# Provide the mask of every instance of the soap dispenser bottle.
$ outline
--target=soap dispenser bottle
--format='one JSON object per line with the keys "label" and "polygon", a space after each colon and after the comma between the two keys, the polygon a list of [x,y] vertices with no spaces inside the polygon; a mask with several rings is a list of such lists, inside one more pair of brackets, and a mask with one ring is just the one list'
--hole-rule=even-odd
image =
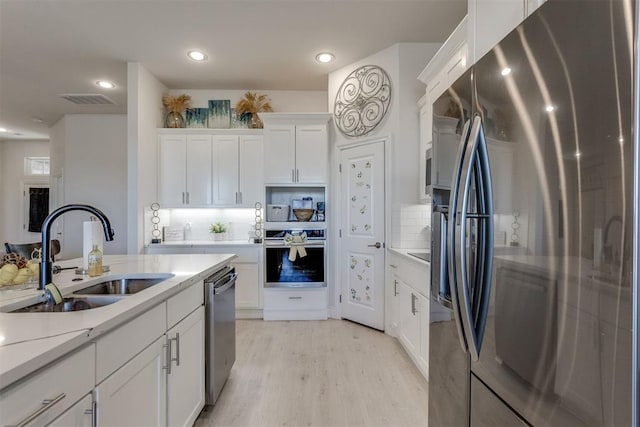
{"label": "soap dispenser bottle", "polygon": [[88,255],[88,276],[93,277],[100,276],[103,272],[102,257],[102,253],[99,248],[97,244],[93,244],[93,248]]}

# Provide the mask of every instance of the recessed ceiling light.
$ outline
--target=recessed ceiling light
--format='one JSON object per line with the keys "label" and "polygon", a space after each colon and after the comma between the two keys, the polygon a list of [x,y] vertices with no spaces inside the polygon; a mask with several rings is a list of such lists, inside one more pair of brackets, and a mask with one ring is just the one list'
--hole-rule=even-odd
{"label": "recessed ceiling light", "polygon": [[506,76],[510,74],[512,70],[508,67],[506,67],[501,70],[501,74],[502,76]]}
{"label": "recessed ceiling light", "polygon": [[0,128],[0,133],[8,132],[9,130],[7,128],[1,127]]}
{"label": "recessed ceiling light", "polygon": [[545,106],[545,111],[550,113],[551,112],[555,111],[558,108],[554,105],[549,105]]}
{"label": "recessed ceiling light", "polygon": [[203,61],[207,59],[208,57],[206,54],[200,51],[196,50],[192,50],[187,53],[187,54],[189,58],[195,61]]}
{"label": "recessed ceiling light", "polygon": [[111,89],[115,88],[115,84],[114,84],[111,82],[104,80],[100,80],[95,83],[99,86],[99,87],[107,89]]}
{"label": "recessed ceiling light", "polygon": [[328,63],[332,62],[335,58],[336,57],[332,54],[327,52],[323,52],[316,55],[316,60],[321,63]]}

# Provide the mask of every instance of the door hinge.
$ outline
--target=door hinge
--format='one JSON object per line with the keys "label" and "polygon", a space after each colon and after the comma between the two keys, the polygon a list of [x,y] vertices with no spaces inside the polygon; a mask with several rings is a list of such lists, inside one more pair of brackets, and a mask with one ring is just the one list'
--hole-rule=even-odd
{"label": "door hinge", "polygon": [[339,298],[339,303],[342,303],[342,296],[340,293]]}

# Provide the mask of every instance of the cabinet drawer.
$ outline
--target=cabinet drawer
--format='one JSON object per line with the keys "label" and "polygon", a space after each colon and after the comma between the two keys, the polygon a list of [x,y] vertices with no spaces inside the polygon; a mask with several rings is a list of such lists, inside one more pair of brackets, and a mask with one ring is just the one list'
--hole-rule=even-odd
{"label": "cabinet drawer", "polygon": [[220,247],[207,247],[204,252],[210,254],[236,254],[237,258],[233,259],[231,263],[258,263],[262,247],[257,245],[256,247],[225,245],[220,245]]}
{"label": "cabinet drawer", "polygon": [[38,426],[47,424],[74,404],[93,389],[95,381],[94,371],[95,367],[95,345],[90,345],[41,370],[34,375],[2,392],[0,396],[0,425],[16,425],[27,419],[31,415],[44,408],[43,401],[48,400],[58,401],[49,403],[49,408],[32,421],[28,426]]}
{"label": "cabinet drawer", "polygon": [[96,383],[99,383],[145,348],[163,334],[166,330],[166,307],[164,302],[97,340],[96,373]]}
{"label": "cabinet drawer", "polygon": [[171,328],[200,306],[204,304],[204,293],[203,282],[200,281],[167,300],[167,329]]}
{"label": "cabinet drawer", "polygon": [[264,289],[264,305],[265,309],[282,310],[296,310],[319,309],[325,309],[327,304],[326,299],[326,288],[320,289],[302,289],[298,290],[280,289]]}

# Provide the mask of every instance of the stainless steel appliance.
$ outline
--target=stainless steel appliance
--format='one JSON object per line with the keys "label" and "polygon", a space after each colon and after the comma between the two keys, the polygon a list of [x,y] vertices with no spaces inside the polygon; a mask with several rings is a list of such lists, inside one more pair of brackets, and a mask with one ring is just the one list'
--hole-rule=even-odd
{"label": "stainless steel appliance", "polygon": [[227,265],[205,280],[205,319],[206,323],[205,334],[205,384],[206,404],[211,405],[215,404],[225,384],[235,360],[236,353],[235,302],[235,284],[237,275],[233,266]]}
{"label": "stainless steel appliance", "polygon": [[[325,242],[326,244],[325,229],[290,229],[288,230],[265,230],[264,248],[265,254],[265,287],[272,287],[319,288],[327,286],[325,277],[326,265]],[[290,256],[293,248],[304,247],[305,257],[297,252],[294,257]],[[306,236],[301,243],[295,241],[295,236]]]}
{"label": "stainless steel appliance", "polygon": [[457,120],[458,156],[451,169],[451,188],[433,190],[432,299],[449,315],[431,319],[429,354],[429,426],[527,426],[638,425],[637,315],[638,181],[638,81],[633,78],[638,69],[636,2],[620,0],[549,0],[479,61],[434,103],[434,116]]}

